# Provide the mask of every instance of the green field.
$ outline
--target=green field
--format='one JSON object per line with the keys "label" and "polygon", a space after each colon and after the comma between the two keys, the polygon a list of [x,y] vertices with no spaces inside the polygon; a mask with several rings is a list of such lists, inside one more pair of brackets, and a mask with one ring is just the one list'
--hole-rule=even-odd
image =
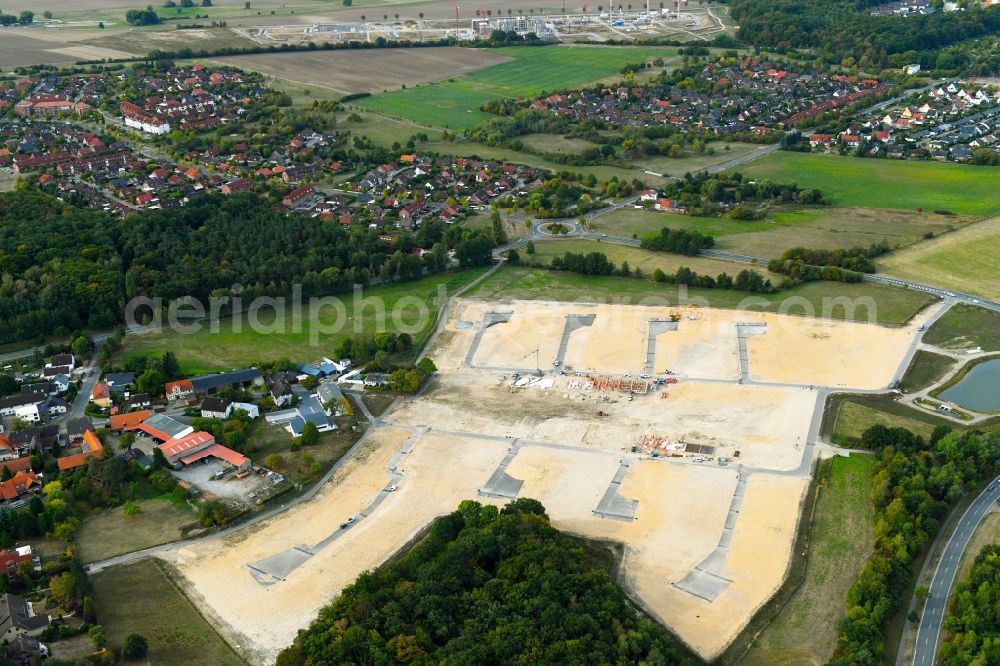
{"label": "green field", "polygon": [[874,512],[869,493],[873,478],[873,456],[853,455],[849,457],[836,457],[823,465],[830,465],[829,476],[823,481],[815,509],[811,544],[803,583],[769,626],[763,631],[747,656],[746,663],[750,666],[765,666],[826,663],[832,656],[836,643],[836,626],[843,612],[848,589],[853,582],[872,549]]}
{"label": "green field", "polygon": [[638,268],[648,279],[657,268],[668,274],[672,274],[682,267],[686,267],[702,275],[716,276],[723,272],[733,276],[746,268],[762,274],[767,279],[780,277],[768,272],[765,267],[757,267],[701,257],[693,257],[663,252],[657,252],[621,245],[588,240],[535,241],[536,254],[533,258],[522,254],[523,261],[533,260],[548,265],[553,258],[562,256],[567,252],[582,254],[593,252],[602,252],[619,269],[625,261],[633,271]]}
{"label": "green field", "polygon": [[[679,304],[678,287],[630,278],[585,276],[539,268],[519,267],[504,267],[468,292],[466,296],[493,300],[502,298],[517,299],[592,302],[666,306]],[[867,320],[868,314],[862,307],[851,314],[840,307],[832,307],[827,299],[868,297],[874,300],[879,324],[900,324],[905,322],[933,301],[930,297],[914,292],[865,283],[852,284],[821,282],[812,282],[768,296],[752,295],[734,291],[686,288],[686,303],[694,300],[712,307],[728,308],[745,307],[752,310],[779,311],[789,298],[796,297],[797,303],[807,302],[814,312],[834,318],[851,318]],[[802,314],[804,307],[797,305],[786,310],[790,314]]]}
{"label": "green field", "polygon": [[149,663],[161,666],[186,666],[193,665],[216,666],[240,666],[245,663],[222,639],[167,576],[158,561],[150,559],[131,564],[104,570],[90,576],[94,589],[94,600],[100,624],[104,627],[110,648],[119,650],[125,637],[131,633],[139,633],[147,639],[150,648]]}
{"label": "green field", "polygon": [[986,351],[1000,351],[1000,313],[967,304],[956,304],[927,330],[922,340],[926,343],[950,349],[967,349],[979,347]]}
{"label": "green field", "polygon": [[906,279],[977,295],[992,300],[1000,300],[1000,278],[996,269],[1000,264],[1000,216],[962,228],[957,231],[929,241],[920,243],[903,251],[888,256],[877,263],[880,272]]}
{"label": "green field", "polygon": [[358,101],[358,105],[391,115],[405,118],[424,125],[454,129],[466,129],[495,116],[480,111],[480,107],[490,99],[534,97],[543,93],[576,88],[616,74],[628,63],[644,62],[657,57],[668,57],[676,54],[674,49],[647,47],[516,46],[493,50],[514,60],[448,80],[381,94]]}
{"label": "green field", "polygon": [[732,170],[754,178],[767,178],[775,181],[794,182],[805,188],[817,188],[835,206],[932,211],[942,209],[960,215],[986,216],[1000,211],[1000,192],[996,171],[990,168],[933,162],[898,161],[786,152],[781,151]]}
{"label": "green field", "polygon": [[[331,307],[320,312],[320,326],[310,326],[308,303],[304,304],[301,324],[296,331],[293,325],[296,312],[290,305],[285,311],[285,332],[253,331],[244,314],[237,331],[231,319],[221,320],[218,332],[212,332],[206,322],[199,331],[187,334],[169,331],[127,337],[123,355],[136,354],[158,356],[169,350],[175,353],[183,371],[188,375],[227,370],[237,367],[245,367],[283,358],[299,363],[333,355],[335,347],[341,339],[372,334],[378,330],[378,309],[373,305],[366,305],[364,299],[382,302],[386,314],[384,330],[396,331],[400,329],[392,316],[395,306],[405,305],[397,319],[405,327],[420,327],[414,338],[415,346],[419,346],[436,324],[438,311],[442,303],[438,301],[439,288],[446,297],[480,276],[485,270],[478,269],[435,276],[412,282],[366,289],[356,304],[352,294],[342,294],[336,297],[343,303],[347,318],[338,332],[322,333],[325,326],[332,330],[336,315]],[[263,310],[259,319],[265,326],[274,323],[273,311]],[[412,301],[414,297],[427,306],[428,317],[422,317]]]}
{"label": "green field", "polygon": [[928,387],[942,378],[955,364],[955,360],[949,357],[924,350],[918,350],[900,383],[900,388],[906,392],[913,392]]}
{"label": "green field", "polygon": [[858,446],[863,432],[873,425],[879,424],[891,427],[902,427],[926,438],[930,436],[935,426],[942,424],[951,426],[951,423],[937,417],[932,413],[913,408],[896,402],[892,396],[880,395],[871,396],[835,396],[828,405],[827,412],[824,418],[824,435],[829,436],[837,445],[849,447]]}

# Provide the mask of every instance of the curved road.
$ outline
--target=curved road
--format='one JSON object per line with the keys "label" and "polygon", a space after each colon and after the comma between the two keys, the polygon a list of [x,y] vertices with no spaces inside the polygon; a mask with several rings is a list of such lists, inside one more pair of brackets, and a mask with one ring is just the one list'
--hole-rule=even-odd
{"label": "curved road", "polygon": [[952,587],[956,578],[962,557],[977,527],[1000,498],[1000,477],[997,477],[973,502],[961,517],[952,535],[944,547],[929,588],[930,593],[919,621],[913,661],[913,666],[934,666],[944,617]]}

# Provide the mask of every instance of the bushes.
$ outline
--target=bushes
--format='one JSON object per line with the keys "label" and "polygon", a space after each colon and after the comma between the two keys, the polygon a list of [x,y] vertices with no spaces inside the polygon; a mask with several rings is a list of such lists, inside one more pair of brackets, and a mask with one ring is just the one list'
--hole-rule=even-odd
{"label": "bushes", "polygon": [[697,256],[701,250],[714,247],[715,242],[713,237],[705,235],[698,231],[689,231],[682,229],[675,229],[663,228],[658,236],[651,237],[643,240],[640,246],[644,249],[674,253],[689,256]]}

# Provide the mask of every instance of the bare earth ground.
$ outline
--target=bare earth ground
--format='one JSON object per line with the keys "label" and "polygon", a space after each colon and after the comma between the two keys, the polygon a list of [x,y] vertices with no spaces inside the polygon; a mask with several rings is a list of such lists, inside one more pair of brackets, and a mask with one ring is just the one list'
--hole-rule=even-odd
{"label": "bare earth ground", "polygon": [[345,93],[379,92],[386,88],[396,88],[402,84],[411,85],[457,76],[510,60],[505,57],[480,49],[467,49],[456,47],[433,47],[417,49],[386,49],[355,51],[327,51],[249,55],[220,58],[221,62],[282,79],[321,86]]}
{"label": "bare earth ground", "polygon": [[[233,645],[255,664],[269,663],[333,596],[361,572],[379,565],[416,535],[434,517],[451,511],[465,498],[504,504],[506,498],[478,495],[509,451],[514,451],[505,474],[523,482],[516,495],[541,500],[558,528],[626,544],[622,580],[637,600],[704,658],[717,657],[783,582],[809,472],[799,467],[817,395],[809,386],[737,384],[735,321],[767,321],[768,333],[751,339],[751,376],[801,380],[821,386],[887,383],[910,342],[909,329],[899,329],[768,315],[714,310],[686,311],[677,331],[658,336],[657,362],[670,361],[681,376],[679,383],[641,397],[585,390],[579,383],[586,378],[549,372],[552,388],[515,388],[500,378],[509,372],[475,366],[511,364],[532,371],[535,347],[544,347],[541,365],[550,369],[567,314],[595,312],[595,323],[570,335],[566,362],[590,363],[603,373],[640,370],[647,350],[644,322],[670,313],[665,308],[513,301],[494,303],[469,299],[455,301],[445,329],[429,353],[441,369],[427,393],[392,410],[316,498],[240,534],[190,545],[165,555],[181,574],[180,584]],[[280,554],[300,544],[316,553],[280,581],[265,587],[252,576],[246,565]],[[676,586],[709,556],[721,557],[718,575],[730,581],[711,602]],[[618,489],[620,498],[638,500],[634,520],[606,518],[595,512],[623,460],[629,465]],[[638,444],[652,434],[671,444],[704,444],[730,459],[728,465],[662,448],[654,458]],[[463,364],[485,311],[513,311],[512,322],[487,328],[471,368]],[[740,478],[745,488],[728,549],[717,550]],[[349,516],[358,515],[380,496],[383,501],[344,532],[337,526]],[[385,493],[392,465],[402,478],[396,492]],[[315,547],[332,533],[339,537],[321,549]]]}
{"label": "bare earth ground", "polygon": [[0,68],[7,70],[20,66],[35,64],[71,64],[75,61],[108,58],[129,58],[133,54],[114,49],[83,45],[77,42],[76,35],[68,36],[64,33],[56,33],[39,30],[19,30],[4,28],[0,34]]}

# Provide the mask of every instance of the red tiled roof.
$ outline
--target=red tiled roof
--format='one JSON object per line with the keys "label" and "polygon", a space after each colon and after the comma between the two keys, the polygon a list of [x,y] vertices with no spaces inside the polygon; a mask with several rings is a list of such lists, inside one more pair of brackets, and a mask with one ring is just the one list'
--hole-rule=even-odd
{"label": "red tiled roof", "polygon": [[181,458],[181,462],[186,465],[190,464],[206,457],[212,456],[226,461],[236,467],[240,467],[249,462],[249,459],[241,454],[220,444],[214,444],[196,453]]}
{"label": "red tiled roof", "polygon": [[37,477],[34,472],[22,472],[16,472],[14,477],[8,481],[0,482],[0,499],[7,501],[15,499],[29,490],[36,485],[41,485]]}
{"label": "red tiled roof", "polygon": [[140,410],[123,414],[119,414],[111,416],[109,425],[112,430],[134,430],[144,421],[149,418],[153,413],[149,410]]}

